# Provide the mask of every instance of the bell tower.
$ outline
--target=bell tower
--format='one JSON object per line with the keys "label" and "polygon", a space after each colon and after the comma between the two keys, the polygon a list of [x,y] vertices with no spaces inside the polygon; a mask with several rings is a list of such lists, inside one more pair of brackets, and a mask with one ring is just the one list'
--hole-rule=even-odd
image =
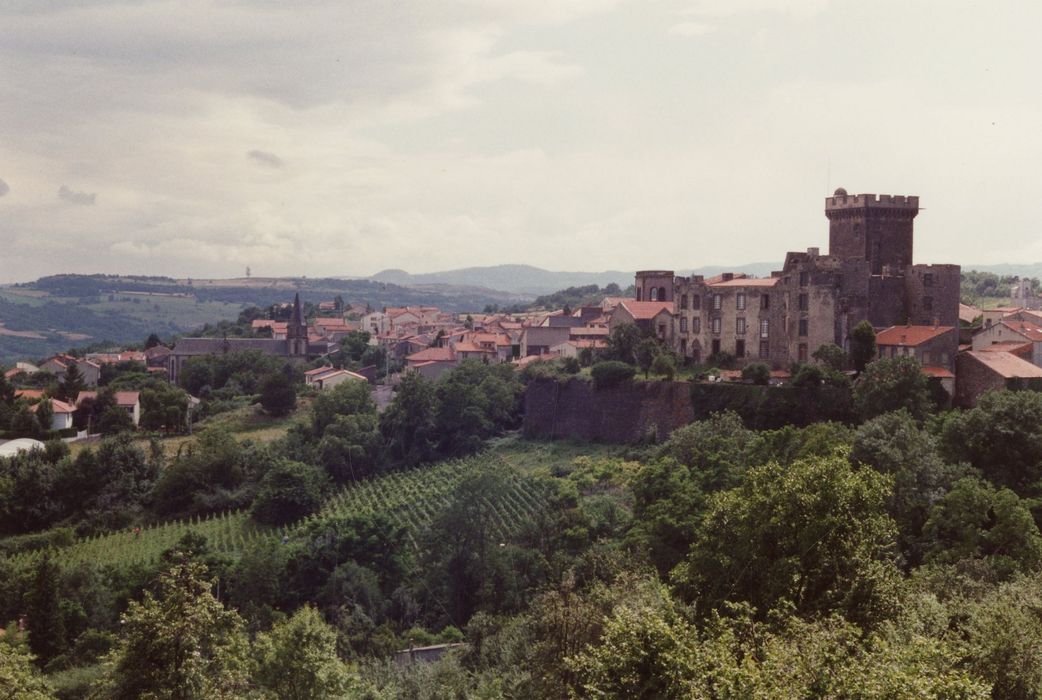
{"label": "bell tower", "polygon": [[287,327],[286,338],[288,355],[293,356],[307,357],[309,349],[308,331],[302,310],[298,291],[295,296],[293,309]]}

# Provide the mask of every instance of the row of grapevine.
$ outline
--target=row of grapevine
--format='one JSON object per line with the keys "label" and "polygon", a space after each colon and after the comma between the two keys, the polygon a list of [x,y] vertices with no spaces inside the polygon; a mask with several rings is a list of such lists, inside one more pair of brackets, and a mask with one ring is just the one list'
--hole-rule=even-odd
{"label": "row of grapevine", "polygon": [[[412,536],[430,525],[437,513],[449,503],[453,490],[467,472],[490,456],[483,455],[463,460],[455,460],[371,478],[341,488],[329,498],[319,513],[295,525],[275,530],[257,526],[245,510],[159,524],[137,530],[128,530],[87,538],[55,552],[56,557],[66,566],[88,561],[95,564],[146,564],[154,562],[165,551],[171,548],[189,531],[204,536],[212,550],[234,556],[260,538],[292,538],[298,528],[317,518],[379,512],[386,514],[397,524],[407,529]],[[492,512],[497,536],[507,539],[537,511],[547,507],[546,499],[538,484],[511,472],[507,489],[488,505]],[[11,559],[27,565],[43,554],[42,550],[17,554]]]}

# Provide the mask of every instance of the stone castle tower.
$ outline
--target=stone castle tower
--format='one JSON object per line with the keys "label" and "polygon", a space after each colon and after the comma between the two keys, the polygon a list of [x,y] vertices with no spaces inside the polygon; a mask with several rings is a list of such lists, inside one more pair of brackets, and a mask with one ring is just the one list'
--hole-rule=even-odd
{"label": "stone castle tower", "polygon": [[308,330],[301,306],[299,292],[295,296],[293,310],[287,326],[286,339],[288,356],[306,357],[309,351]]}
{"label": "stone castle tower", "polygon": [[829,255],[848,260],[863,260],[869,262],[871,275],[881,275],[887,267],[895,272],[913,264],[913,221],[919,211],[919,198],[915,196],[898,196],[865,194],[849,195],[844,188],[838,188],[832,197],[826,198],[825,214],[829,221]]}

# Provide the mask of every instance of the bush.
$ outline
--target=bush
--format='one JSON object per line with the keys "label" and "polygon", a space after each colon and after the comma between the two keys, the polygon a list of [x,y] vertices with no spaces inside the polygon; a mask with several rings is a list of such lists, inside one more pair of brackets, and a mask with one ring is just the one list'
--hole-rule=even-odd
{"label": "bush", "polygon": [[296,521],[316,511],[320,507],[322,500],[322,493],[326,480],[322,471],[316,467],[298,462],[284,461],[271,468],[264,476],[256,499],[252,508],[252,517],[259,522],[271,525],[282,525]]}
{"label": "bush", "polygon": [[742,380],[757,385],[768,385],[770,378],[770,368],[764,363],[753,363],[746,366],[742,369]]}
{"label": "bush", "polygon": [[672,354],[663,352],[657,355],[654,359],[651,365],[651,371],[658,375],[662,375],[665,380],[669,381],[673,380],[676,370],[676,362]]}
{"label": "bush", "polygon": [[284,374],[276,372],[268,375],[262,380],[260,391],[260,403],[264,410],[273,417],[285,416],[295,408],[296,402],[296,389],[292,381]]}
{"label": "bush", "polygon": [[630,380],[635,376],[636,370],[632,365],[617,361],[603,361],[593,365],[591,372],[595,388],[600,389],[612,387],[626,381]]}

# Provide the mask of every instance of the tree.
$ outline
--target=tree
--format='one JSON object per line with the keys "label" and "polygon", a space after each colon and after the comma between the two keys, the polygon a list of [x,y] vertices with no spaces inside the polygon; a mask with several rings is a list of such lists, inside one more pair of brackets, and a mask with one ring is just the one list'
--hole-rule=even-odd
{"label": "tree", "polygon": [[344,336],[340,341],[340,347],[343,354],[349,359],[356,362],[361,360],[363,353],[369,348],[370,334],[364,331],[351,331]]}
{"label": "tree", "polygon": [[639,368],[644,374],[645,379],[647,379],[649,371],[656,357],[660,351],[660,344],[653,338],[644,338],[637,346],[635,350],[635,357]]}
{"label": "tree", "polygon": [[1025,502],[1009,489],[996,489],[986,482],[972,478],[965,478],[958,481],[950,491],[934,505],[924,529],[924,537],[927,543],[926,558],[928,562],[954,563],[964,559],[986,559],[997,574],[1008,578],[1013,572],[1034,570],[1042,560],[1042,537]]}
{"label": "tree", "polygon": [[241,618],[236,612],[226,610],[211,592],[212,583],[206,580],[204,565],[182,556],[177,556],[173,566],[160,575],[155,591],[146,591],[141,602],[131,601],[122,621],[119,644],[108,657],[105,674],[96,688],[98,697],[186,700],[232,699],[246,696],[249,689],[250,653]]}
{"label": "tree", "polygon": [[140,392],[141,413],[140,426],[148,430],[165,430],[171,432],[186,430],[189,397],[185,391],[169,383],[160,381],[152,383]]}
{"label": "tree", "polygon": [[386,441],[388,454],[392,460],[406,464],[413,464],[425,461],[432,456],[436,435],[433,417],[435,406],[434,388],[431,383],[416,372],[406,372],[398,386],[393,400],[380,416],[380,427]]}
{"label": "tree", "polygon": [[251,510],[252,517],[259,522],[272,525],[282,525],[296,521],[318,510],[321,505],[324,486],[326,482],[324,474],[316,467],[298,462],[282,461],[269,469],[262,479],[258,493]]}
{"label": "tree", "polygon": [[1042,394],[1032,391],[999,391],[985,393],[972,410],[945,413],[940,429],[941,451],[949,462],[968,462],[981,471],[987,479],[999,486],[1005,486],[1024,496],[1035,496],[1037,485],[1042,477]]}
{"label": "tree", "polygon": [[905,409],[914,419],[921,421],[933,410],[933,404],[930,397],[929,382],[917,360],[909,355],[890,358],[883,358],[870,363],[860,375],[854,387],[853,396],[856,409],[862,420],[867,420],[887,412]]}
{"label": "tree", "polygon": [[282,417],[292,412],[296,404],[296,387],[289,377],[282,373],[278,372],[269,374],[261,381],[260,392],[260,404],[269,415],[276,417]]}
{"label": "tree", "polygon": [[603,625],[603,634],[596,644],[590,644],[581,653],[565,662],[577,672],[579,688],[572,688],[573,697],[593,697],[618,700],[634,698],[660,698],[667,699],[711,696],[692,694],[692,685],[697,676],[697,631],[684,617],[663,586],[649,583],[644,590],[617,605]]}
{"label": "tree", "polygon": [[5,693],[6,697],[19,700],[54,700],[55,696],[49,684],[34,665],[32,655],[27,652],[19,645],[12,643],[0,642],[0,687]]}
{"label": "tree", "polygon": [[144,349],[146,350],[162,345],[162,341],[156,333],[150,333],[146,340],[144,344]]}
{"label": "tree", "polygon": [[636,371],[633,366],[623,362],[612,360],[596,362],[591,369],[591,374],[595,388],[602,389],[611,387],[632,379]]}
{"label": "tree", "polygon": [[126,410],[117,406],[110,406],[98,420],[95,429],[100,433],[104,435],[114,435],[123,432],[133,431],[135,428],[133,420]]}
{"label": "tree", "polygon": [[742,370],[742,380],[753,384],[765,386],[769,384],[770,378],[770,369],[767,364],[757,362],[746,365]]}
{"label": "tree", "polygon": [[832,343],[824,343],[812,354],[812,358],[828,370],[839,372],[846,368],[849,358],[842,348]]}
{"label": "tree", "polygon": [[331,700],[347,697],[355,679],[345,664],[338,658],[336,650],[337,633],[326,623],[316,609],[306,605],[293,614],[287,621],[276,624],[270,633],[260,634],[255,645],[259,663],[257,677],[261,684],[281,700]]}
{"label": "tree", "polygon": [[844,457],[805,458],[786,466],[773,463],[751,469],[740,487],[709,496],[705,514],[688,558],[673,570],[672,578],[685,598],[694,602],[699,612],[705,616],[726,602],[748,602],[761,614],[788,600],[799,614],[810,615],[836,612],[864,625],[876,623],[893,612],[897,571],[894,565],[893,545],[896,526],[885,510],[891,479],[872,470],[854,469]]}
{"label": "tree", "polygon": [[376,406],[368,383],[359,381],[345,381],[328,390],[322,391],[315,399],[312,404],[312,432],[315,437],[323,436],[327,426],[334,422],[339,416],[362,414],[375,414]]}
{"label": "tree", "polygon": [[333,423],[327,426],[317,448],[319,459],[330,476],[340,482],[365,478],[374,475],[381,465],[383,456],[383,441],[379,428],[379,423],[375,414],[364,413],[345,416],[338,416]]}
{"label": "tree", "polygon": [[43,398],[37,405],[35,414],[37,429],[36,436],[41,437],[52,430],[54,413],[53,406],[51,399]]}
{"label": "tree", "polygon": [[65,650],[66,643],[64,622],[60,608],[61,602],[60,586],[61,580],[61,570],[48,551],[37,562],[34,570],[32,587],[28,596],[27,605],[29,636],[29,647],[42,663],[46,663]]}
{"label": "tree", "polygon": [[894,488],[888,500],[888,511],[899,526],[898,542],[908,564],[913,567],[921,563],[923,552],[922,536],[923,528],[933,506],[966,471],[966,467],[948,465],[940,455],[938,438],[921,428],[906,410],[884,414],[866,422],[857,429],[852,442],[850,456],[852,462],[863,464],[894,478]]}
{"label": "tree", "polygon": [[608,340],[608,358],[630,364],[636,363],[636,348],[643,338],[643,334],[639,327],[632,323],[619,323],[612,328]]}
{"label": "tree", "polygon": [[850,334],[850,360],[855,370],[861,373],[876,354],[875,332],[872,326],[867,320],[863,320],[854,327]]}
{"label": "tree", "polygon": [[69,403],[74,403],[79,395],[86,387],[86,383],[83,374],[76,363],[70,362],[66,370],[64,377],[59,386],[57,398]]}

